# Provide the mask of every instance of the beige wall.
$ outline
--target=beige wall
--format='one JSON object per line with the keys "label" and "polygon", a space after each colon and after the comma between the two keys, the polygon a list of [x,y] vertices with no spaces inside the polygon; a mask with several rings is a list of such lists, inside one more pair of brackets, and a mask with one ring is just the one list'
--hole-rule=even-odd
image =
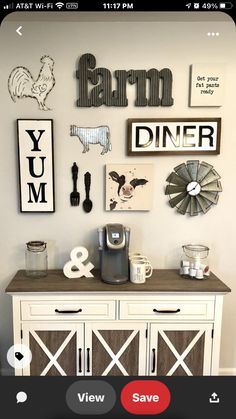
{"label": "beige wall", "polygon": [[[11,297],[4,295],[4,289],[17,270],[24,267],[24,251],[26,242],[33,239],[42,239],[48,242],[49,268],[61,268],[68,259],[69,252],[76,244],[88,247],[93,262],[97,264],[97,228],[109,222],[119,222],[131,227],[131,250],[145,252],[156,268],[178,268],[182,245],[189,242],[202,243],[209,246],[211,268],[233,291],[225,297],[222,336],[221,368],[236,368],[236,307],[234,297],[236,267],[235,244],[236,231],[235,162],[236,149],[235,130],[235,77],[236,65],[233,50],[235,43],[235,26],[225,15],[216,13],[212,22],[212,14],[202,23],[202,14],[191,15],[191,22],[183,22],[182,14],[170,15],[154,13],[148,16],[139,12],[137,20],[129,15],[116,15],[112,23],[101,14],[80,17],[80,22],[40,22],[26,20],[24,14],[13,15],[8,23],[4,22],[1,29],[1,88],[0,105],[1,125],[0,160],[1,204],[0,208],[1,230],[0,251],[1,255],[0,346],[3,368],[8,368],[5,362],[5,354],[12,341]],[[94,54],[97,60],[97,66],[106,67],[113,71],[117,69],[144,69],[169,67],[173,73],[173,87],[174,107],[133,107],[135,88],[131,84],[127,87],[129,106],[122,108],[107,107],[91,108],[78,108],[74,105],[77,98],[76,64],[81,55],[88,52]],[[160,156],[135,158],[126,156],[126,119],[139,117],[159,118],[184,117],[222,117],[221,154],[216,156]],[[52,214],[23,214],[19,212],[18,181],[16,143],[16,118],[54,118],[55,182],[56,212]],[[207,214],[193,217],[179,215],[168,205],[168,198],[164,195],[165,179],[175,166],[192,158],[208,161],[221,174],[223,190],[220,196],[218,205],[211,208]],[[104,168],[106,163],[154,163],[154,185],[153,208],[151,212],[111,213],[104,211]],[[48,53],[55,61],[56,86],[48,97],[47,104],[54,110],[46,112],[38,110],[35,101],[27,99],[13,103],[8,93],[7,84],[8,75],[15,66],[24,65],[36,77],[40,68],[40,57]],[[218,108],[188,108],[189,80],[189,68],[191,63],[226,63],[226,86],[224,104]],[[71,122],[80,126],[109,125],[113,150],[101,157],[99,146],[93,146],[88,154],[82,154],[82,145],[68,133]],[[79,190],[84,197],[83,174],[88,170],[92,175],[91,197],[95,206],[90,214],[85,214],[81,207],[70,207],[68,198],[72,186],[70,168],[75,160],[80,167]],[[18,36],[15,31],[20,23],[23,27],[23,37]],[[220,37],[207,37],[208,31],[219,31]]]}

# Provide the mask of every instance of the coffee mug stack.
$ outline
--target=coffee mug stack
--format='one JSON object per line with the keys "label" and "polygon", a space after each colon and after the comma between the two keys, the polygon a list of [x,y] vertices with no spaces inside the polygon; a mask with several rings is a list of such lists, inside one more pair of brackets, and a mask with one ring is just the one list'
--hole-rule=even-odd
{"label": "coffee mug stack", "polygon": [[146,282],[146,278],[152,277],[151,276],[153,272],[153,268],[150,262],[147,257],[147,256],[143,255],[140,253],[130,253],[129,255],[130,271],[130,281],[135,284],[141,284]]}

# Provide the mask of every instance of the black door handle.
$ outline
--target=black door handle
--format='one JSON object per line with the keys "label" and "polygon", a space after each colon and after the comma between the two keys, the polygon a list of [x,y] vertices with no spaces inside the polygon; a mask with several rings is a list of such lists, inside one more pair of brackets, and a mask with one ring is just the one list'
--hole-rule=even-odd
{"label": "black door handle", "polygon": [[90,348],[87,348],[87,371],[89,374],[90,370]]}
{"label": "black door handle", "polygon": [[180,312],[180,309],[179,308],[175,310],[161,310],[153,309],[153,312],[160,313],[176,313]]}
{"label": "black door handle", "polygon": [[83,349],[79,348],[79,373],[83,372],[82,371],[82,355],[81,357],[82,350]]}
{"label": "black door handle", "polygon": [[154,373],[155,372],[156,358],[156,352],[154,347],[152,350],[153,355],[152,360],[152,371],[150,372]]}
{"label": "black door handle", "polygon": [[55,311],[56,313],[67,314],[77,313],[82,312],[82,309],[74,310],[61,310],[55,309]]}

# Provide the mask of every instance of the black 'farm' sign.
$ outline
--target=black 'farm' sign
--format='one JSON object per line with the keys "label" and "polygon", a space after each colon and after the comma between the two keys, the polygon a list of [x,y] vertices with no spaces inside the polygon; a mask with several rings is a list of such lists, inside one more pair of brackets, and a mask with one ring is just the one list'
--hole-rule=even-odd
{"label": "black 'farm' sign", "polygon": [[[106,68],[96,68],[96,60],[94,55],[88,53],[82,55],[79,60],[78,68],[76,72],[76,77],[78,78],[79,96],[77,103],[77,107],[98,107],[102,105],[124,107],[128,105],[127,93],[126,91],[127,83],[136,85],[136,95],[135,106],[172,106],[174,102],[172,95],[172,73],[170,69],[166,68],[159,70],[153,68],[149,70],[115,70],[114,75],[116,82],[116,90],[112,90],[112,76],[110,71]],[[89,81],[91,86],[93,85],[89,92]],[[149,96],[147,99],[147,92],[149,92]]]}

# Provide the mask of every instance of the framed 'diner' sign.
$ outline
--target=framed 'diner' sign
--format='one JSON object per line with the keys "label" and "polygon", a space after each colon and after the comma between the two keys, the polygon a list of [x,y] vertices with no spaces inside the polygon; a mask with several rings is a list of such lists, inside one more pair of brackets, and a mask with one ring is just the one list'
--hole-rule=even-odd
{"label": "framed 'diner' sign", "polygon": [[21,212],[55,212],[54,188],[53,141],[53,121],[50,119],[42,119],[38,120],[28,119],[17,119],[18,148],[19,166],[20,205]]}
{"label": "framed 'diner' sign", "polygon": [[166,155],[171,154],[176,155],[199,154],[220,154],[221,118],[176,118],[154,119],[142,118],[144,119],[128,119],[127,146],[127,154],[137,156],[146,155]]}

